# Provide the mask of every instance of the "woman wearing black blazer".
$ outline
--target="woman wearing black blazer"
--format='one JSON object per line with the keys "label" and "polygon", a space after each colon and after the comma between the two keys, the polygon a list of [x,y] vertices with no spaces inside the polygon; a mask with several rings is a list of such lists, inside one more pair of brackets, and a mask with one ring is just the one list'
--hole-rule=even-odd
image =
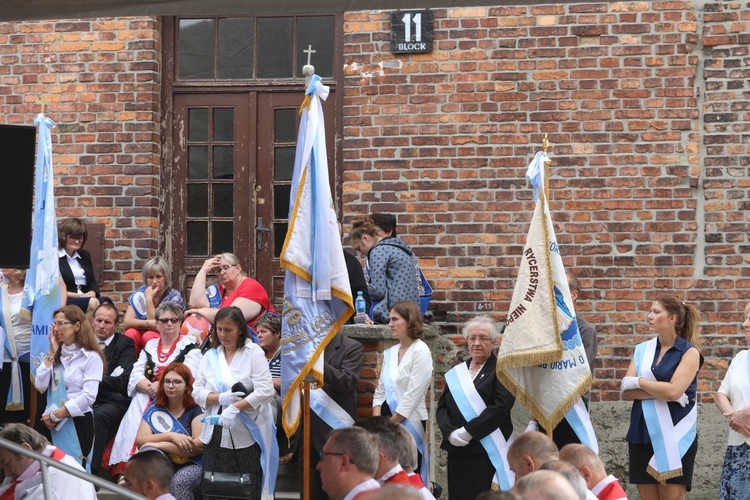
{"label": "woman wearing black blazer", "polygon": [[507,464],[507,446],[513,434],[511,411],[516,398],[498,381],[495,373],[497,358],[492,352],[495,340],[499,334],[496,323],[488,316],[479,316],[469,321],[464,327],[462,332],[467,341],[471,358],[450,370],[446,375],[446,386],[438,404],[437,421],[443,436],[441,448],[448,452],[448,496],[452,499],[475,499],[480,493],[490,490],[494,482],[503,490],[509,489],[513,482],[513,475]]}
{"label": "woman wearing black blazer", "polygon": [[82,309],[90,317],[101,302],[97,299],[100,295],[91,259],[90,253],[82,248],[87,240],[87,231],[85,223],[79,218],[70,218],[61,222],[58,229],[58,249],[60,273],[67,290],[67,300],[65,305],[75,305]]}

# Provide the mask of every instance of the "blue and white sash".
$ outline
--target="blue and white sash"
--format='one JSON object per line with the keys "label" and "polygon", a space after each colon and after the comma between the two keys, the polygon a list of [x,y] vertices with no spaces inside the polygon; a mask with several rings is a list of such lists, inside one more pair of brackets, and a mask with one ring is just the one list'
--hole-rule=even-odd
{"label": "blue and white sash", "polygon": [[310,391],[310,407],[327,425],[333,429],[345,428],[354,425],[354,419],[335,401],[321,388]]}
{"label": "blue and white sash", "polygon": [[[273,499],[279,461],[279,450],[276,438],[276,428],[270,406],[264,403],[258,410],[259,416],[264,418],[265,426],[260,426],[244,411],[240,411],[238,417],[261,448],[261,464],[263,473],[262,500]],[[210,349],[205,355],[208,359],[217,389],[221,392],[226,392],[228,388],[221,369],[218,349]]]}
{"label": "blue and white sash", "polygon": [[[397,344],[385,351],[382,370],[386,401],[392,413],[395,414],[398,406],[398,399],[404,395],[399,393],[396,386],[393,381],[398,372],[398,352],[399,345]],[[415,439],[418,451],[422,454],[422,461],[420,469],[420,475],[425,485],[428,485],[429,467],[429,451],[425,431],[419,418],[416,412],[412,412],[406,419],[401,422]]]}
{"label": "blue and white sash", "polygon": [[[73,417],[68,417],[70,420],[58,429],[51,430],[53,444],[69,455],[75,458],[82,466],[85,459],[85,469],[89,474],[91,471],[90,466],[93,449],[93,442],[88,456],[83,456]],[[64,367],[60,365],[52,369],[50,385],[48,392],[48,406],[53,403],[61,408],[68,399],[64,379]]]}
{"label": "blue and white sash", "polygon": [[565,418],[575,433],[581,443],[589,447],[598,454],[599,452],[598,443],[591,421],[589,412],[582,399],[579,398],[575,405],[566,414]]}
{"label": "blue and white sash", "polygon": [[145,295],[145,291],[148,285],[142,285],[132,294],[129,296],[128,300],[135,314],[137,319],[142,320],[147,319],[147,304]]}
{"label": "blue and white sash", "polygon": [[[21,387],[21,371],[19,363],[18,349],[16,343],[14,329],[12,323],[10,304],[6,285],[0,285],[0,330],[4,330],[5,336],[2,343],[5,352],[0,354],[0,356],[7,356],[10,360],[10,366],[11,374],[10,385],[7,396],[6,411],[19,411],[24,409],[24,400],[23,391]],[[0,359],[0,363],[4,363],[4,359]],[[4,369],[1,364],[0,369]]]}
{"label": "blue and white sash", "polygon": [[[667,402],[656,399],[642,400],[642,409],[646,425],[655,454],[648,463],[647,472],[664,485],[665,480],[683,475],[681,459],[696,439],[697,407],[695,403],[688,414],[677,424],[673,423]],[[655,354],[657,339],[652,340],[636,345],[634,358],[637,376],[650,380],[656,380],[651,369]]]}
{"label": "blue and white sash", "polygon": [[[451,394],[463,417],[468,422],[478,417],[487,407],[476,389],[466,363],[461,363],[447,372],[445,378]],[[493,481],[503,491],[510,490],[514,483],[515,475],[510,469],[507,460],[507,451],[513,440],[512,435],[510,440],[506,441],[499,427],[479,441],[487,453],[496,472]]]}
{"label": "blue and white sash", "polygon": [[209,307],[214,309],[218,309],[223,299],[219,285],[218,283],[206,288],[206,295],[209,302]]}
{"label": "blue and white sash", "polygon": [[[171,432],[188,436],[191,436],[174,415],[170,412],[168,408],[151,404],[147,408],[142,417],[152,430],[156,434]],[[202,458],[200,455],[195,457],[184,457],[177,455],[167,453],[168,457],[175,463],[179,465],[192,461],[198,465],[202,466]]]}

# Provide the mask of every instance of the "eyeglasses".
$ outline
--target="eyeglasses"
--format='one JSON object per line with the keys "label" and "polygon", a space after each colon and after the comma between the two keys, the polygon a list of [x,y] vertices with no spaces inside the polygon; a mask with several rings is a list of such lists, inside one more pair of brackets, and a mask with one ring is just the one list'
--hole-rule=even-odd
{"label": "eyeglasses", "polygon": [[184,381],[180,380],[165,380],[164,383],[165,386],[179,386],[185,383]]}
{"label": "eyeglasses", "polygon": [[[327,455],[334,456],[349,456],[347,453],[337,452],[330,452],[322,451],[320,454],[320,459],[323,460]],[[355,465],[356,465],[351,459],[351,457],[350,457],[349,462]]]}
{"label": "eyeglasses", "polygon": [[224,265],[219,267],[220,271],[224,271],[225,272],[229,269],[236,266],[237,265]]}
{"label": "eyeglasses", "polygon": [[166,325],[170,323],[174,324],[178,324],[181,320],[180,319],[175,317],[176,318],[160,318],[156,320],[163,325]]}
{"label": "eyeglasses", "polygon": [[83,236],[79,236],[67,235],[67,239],[70,241],[78,242],[82,242],[84,238]]}
{"label": "eyeglasses", "polygon": [[472,336],[467,338],[467,343],[470,344],[478,343],[485,344],[491,342],[492,339],[488,337],[474,337]]}
{"label": "eyeglasses", "polygon": [[69,321],[55,321],[54,324],[57,328],[70,324],[75,324],[75,322]]}

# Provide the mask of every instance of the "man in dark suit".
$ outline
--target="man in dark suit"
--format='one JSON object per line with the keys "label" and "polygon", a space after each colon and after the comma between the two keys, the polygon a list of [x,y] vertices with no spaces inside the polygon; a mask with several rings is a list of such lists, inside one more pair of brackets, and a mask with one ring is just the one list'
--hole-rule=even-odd
{"label": "man in dark suit", "polygon": [[[361,375],[363,356],[363,348],[360,342],[351,339],[340,333],[333,338],[324,351],[324,383],[322,390],[351,417],[352,422],[357,420],[358,397],[357,388]],[[311,410],[311,433],[313,444],[311,451],[311,483],[310,487],[312,499],[326,499],[327,495],[323,491],[320,472],[315,468],[332,427],[319,417],[315,412]]]}
{"label": "man in dark suit", "polygon": [[91,468],[93,474],[97,474],[100,468],[103,453],[108,441],[114,437],[130,403],[130,398],[127,394],[128,381],[134,364],[136,360],[134,343],[131,339],[116,331],[119,325],[119,312],[110,301],[106,300],[95,310],[93,323],[95,334],[106,359],[108,375],[100,382],[98,395],[94,405],[95,431],[95,437]]}

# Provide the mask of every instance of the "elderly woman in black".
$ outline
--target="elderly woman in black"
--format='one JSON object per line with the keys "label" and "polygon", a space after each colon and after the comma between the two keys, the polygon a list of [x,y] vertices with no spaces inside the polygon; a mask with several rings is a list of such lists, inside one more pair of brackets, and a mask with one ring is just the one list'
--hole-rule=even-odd
{"label": "elderly woman in black", "polygon": [[[507,464],[507,443],[513,432],[511,412],[515,399],[499,381],[495,375],[497,359],[493,352],[493,347],[499,333],[496,323],[488,316],[479,316],[466,323],[462,332],[467,342],[470,358],[446,373],[446,387],[439,401],[437,412],[437,421],[443,436],[441,447],[448,452],[448,482],[449,498],[476,498],[480,493],[490,490],[494,482],[503,490],[509,490],[513,483],[513,475]],[[491,438],[480,442],[485,437]]]}

